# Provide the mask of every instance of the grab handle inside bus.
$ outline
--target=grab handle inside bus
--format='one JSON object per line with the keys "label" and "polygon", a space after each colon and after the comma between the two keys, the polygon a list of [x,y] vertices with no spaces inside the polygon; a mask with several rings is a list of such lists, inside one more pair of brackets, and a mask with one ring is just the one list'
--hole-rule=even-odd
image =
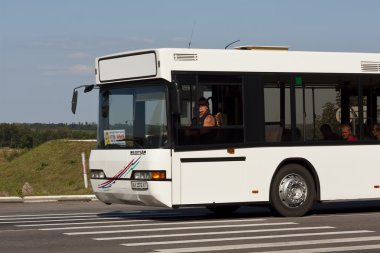
{"label": "grab handle inside bus", "polygon": [[180,114],[182,113],[181,106],[182,108],[181,103],[182,100],[181,95],[181,91],[179,87],[179,84],[175,82],[173,82],[173,85],[171,90],[172,100],[174,100],[172,104],[173,104],[173,109],[172,109],[173,114]]}

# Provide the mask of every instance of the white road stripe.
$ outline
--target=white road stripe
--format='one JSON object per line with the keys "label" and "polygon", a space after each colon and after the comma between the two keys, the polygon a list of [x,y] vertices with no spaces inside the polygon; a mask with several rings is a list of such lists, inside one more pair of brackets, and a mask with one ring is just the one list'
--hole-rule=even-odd
{"label": "white road stripe", "polygon": [[339,247],[319,248],[306,249],[290,250],[271,251],[259,252],[262,253],[316,253],[335,252],[342,252],[363,250],[380,249],[380,244],[376,244],[372,245],[365,245],[351,246]]}
{"label": "white road stripe", "polygon": [[255,236],[224,238],[203,239],[189,240],[166,241],[152,242],[134,243],[120,244],[126,246],[135,246],[160,245],[164,244],[165,245],[174,244],[197,243],[210,242],[231,241],[244,240],[248,240],[271,239],[279,238],[296,237],[318,236],[329,235],[335,235],[350,234],[354,234],[369,233],[374,231],[362,230],[355,230],[351,231],[347,231],[325,232],[312,233],[292,234],[271,235],[261,236]]}
{"label": "white road stripe", "polygon": [[101,214],[99,213],[64,213],[62,214],[36,214],[18,215],[10,215],[0,216],[0,220],[8,220],[6,219],[1,219],[4,218],[9,218],[26,217],[36,217],[53,216],[62,216],[79,215],[88,215],[93,214],[91,215]]}
{"label": "white road stripe", "polygon": [[299,227],[285,228],[267,229],[245,230],[236,230],[217,232],[205,232],[195,233],[171,234],[157,235],[135,236],[112,237],[98,238],[94,238],[92,239],[102,241],[109,240],[124,240],[154,238],[178,237],[195,236],[212,235],[235,234],[239,234],[243,233],[246,234],[251,233],[268,232],[291,231],[314,230],[315,230],[331,229],[335,227],[327,226],[323,226],[319,227]]}
{"label": "white road stripe", "polygon": [[[57,217],[53,216],[39,217],[31,217],[25,218],[27,217],[22,218],[4,219],[0,219],[1,220],[3,220],[2,223],[5,221],[7,222],[12,221],[26,221],[35,220],[39,222],[43,221],[47,219],[57,219],[64,220],[68,218],[97,218],[102,216],[88,215],[74,215],[72,216],[63,216]],[[116,217],[130,217],[128,216],[113,216]],[[112,215],[111,215],[107,217],[112,217]],[[134,215],[133,217],[135,217]]]}
{"label": "white road stripe", "polygon": [[36,220],[53,219],[58,219],[75,218],[83,218],[98,217],[94,215],[71,215],[73,216],[63,215],[65,216],[61,215],[63,216],[47,216],[29,217],[9,218],[5,219],[0,219],[2,221],[15,221],[32,220]]}
{"label": "white road stripe", "polygon": [[317,240],[299,241],[277,242],[263,243],[245,244],[241,244],[218,246],[194,247],[183,248],[161,249],[155,249],[155,252],[175,253],[198,252],[206,252],[226,250],[251,249],[255,249],[269,247],[276,247],[299,246],[309,245],[326,244],[341,243],[352,242],[357,242],[376,241],[380,240],[380,236],[373,236],[371,237],[352,237],[348,238],[328,239]]}
{"label": "white road stripe", "polygon": [[[243,227],[247,227],[268,226],[290,225],[294,225],[298,223],[290,222],[284,222],[282,223],[272,223],[250,224],[232,225],[210,226],[204,226],[182,227],[161,228],[149,229],[142,229],[122,230],[100,231],[81,232],[77,232],[65,233],[63,234],[70,235],[82,235],[101,234],[125,233],[140,232],[147,232],[162,231],[183,230],[205,229],[229,228],[236,227],[234,228]],[[46,229],[38,229],[41,230],[48,230]]]}
{"label": "white road stripe", "polygon": [[[344,217],[350,216],[354,216],[352,217],[359,216],[378,216],[378,213],[353,213],[355,214],[349,213],[337,213],[335,214],[320,214],[319,213],[320,217],[324,217],[328,218],[333,217],[339,217],[346,216]],[[299,217],[302,219],[309,219],[315,217],[314,215],[311,215],[307,216]]]}
{"label": "white road stripe", "polygon": [[162,223],[157,222],[153,223],[135,224],[114,225],[98,226],[89,226],[71,227],[57,228],[53,228],[39,229],[42,230],[72,230],[79,229],[110,228],[126,227],[147,226],[154,226],[173,225],[194,224],[215,223],[226,223],[231,222],[229,223],[236,222],[251,222],[262,221],[265,219],[240,219],[238,220],[209,220],[201,221],[169,222],[160,222]]}
{"label": "white road stripe", "polygon": [[[71,223],[65,221],[73,221],[88,220],[90,219],[86,218],[88,219],[76,219],[54,220],[44,220],[43,222],[55,222],[64,221],[66,222],[62,223],[48,223],[30,224],[16,225],[14,226],[21,227],[36,227],[51,226],[55,226],[76,225],[97,224],[123,223],[142,222],[147,222],[152,220],[147,219],[141,220],[143,219],[139,219],[125,220],[125,218],[129,218],[127,217],[105,217],[103,218],[95,217],[91,219],[94,220],[112,220],[110,221],[99,221],[79,222],[75,222]],[[43,221],[40,220],[36,221],[28,221],[6,222],[0,222],[1,223],[36,223],[41,222]],[[178,215],[172,215],[168,218],[177,217],[192,217],[194,216]],[[114,220],[121,220],[119,219],[123,219],[122,221],[111,221]],[[156,217],[162,217],[158,215],[157,215],[153,216]],[[162,216],[164,217],[169,217],[166,215]]]}
{"label": "white road stripe", "polygon": [[129,217],[152,216],[156,217],[158,214],[159,216],[166,215],[170,215],[169,218],[173,215],[179,215],[182,213],[164,212],[153,212],[133,211],[129,211],[131,212],[111,213],[84,213],[62,214],[48,214],[30,215],[26,215],[4,216],[0,216],[0,221],[21,220],[32,220],[55,219],[64,219],[68,217],[73,218],[81,218],[98,217],[102,215],[104,216],[113,217]]}
{"label": "white road stripe", "polygon": [[[0,224],[19,224],[32,223],[49,222],[53,222],[72,221],[79,221],[90,220],[87,218],[77,218],[73,219],[69,218],[70,219],[60,219],[36,220],[16,221],[12,221],[0,222]],[[121,217],[103,217],[105,218],[98,217],[94,217],[93,220],[115,220],[124,219]],[[41,226],[48,225],[49,224],[33,224],[29,225],[16,225],[14,226],[21,227],[26,226],[24,227],[33,226],[38,226],[43,225]],[[69,224],[71,223],[51,223],[52,225],[55,224],[59,225],[60,224],[64,225],[65,224]],[[109,222],[114,222],[112,221],[106,221]],[[73,223],[71,224],[76,224],[77,223]]]}
{"label": "white road stripe", "polygon": [[10,229],[6,230],[0,230],[0,235],[1,233],[5,234],[3,233],[13,232],[28,231],[35,231],[35,229]]}

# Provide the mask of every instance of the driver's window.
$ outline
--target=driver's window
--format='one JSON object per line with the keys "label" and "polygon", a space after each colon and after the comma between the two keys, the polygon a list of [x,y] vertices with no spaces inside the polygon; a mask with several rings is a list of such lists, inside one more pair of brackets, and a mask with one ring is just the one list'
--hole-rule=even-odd
{"label": "driver's window", "polygon": [[178,75],[176,82],[180,85],[182,101],[182,112],[179,124],[178,144],[183,145],[200,145],[211,144],[234,143],[239,143],[243,142],[243,116],[242,93],[242,85],[241,76],[237,75]]}

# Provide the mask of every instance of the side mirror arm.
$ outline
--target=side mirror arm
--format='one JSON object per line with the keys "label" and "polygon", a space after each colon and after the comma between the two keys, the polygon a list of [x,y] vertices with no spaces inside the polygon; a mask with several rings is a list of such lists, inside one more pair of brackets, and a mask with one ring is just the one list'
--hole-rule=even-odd
{"label": "side mirror arm", "polygon": [[78,96],[78,92],[77,89],[84,87],[84,93],[86,93],[92,91],[95,87],[95,85],[93,84],[89,85],[82,85],[74,88],[73,93],[71,104],[71,110],[74,115],[76,112]]}

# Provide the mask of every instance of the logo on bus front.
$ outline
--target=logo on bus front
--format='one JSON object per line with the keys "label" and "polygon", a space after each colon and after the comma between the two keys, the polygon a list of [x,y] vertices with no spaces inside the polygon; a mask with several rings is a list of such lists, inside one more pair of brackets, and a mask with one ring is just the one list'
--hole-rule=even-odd
{"label": "logo on bus front", "polygon": [[130,155],[146,155],[146,151],[144,150],[137,150],[133,151],[130,151]]}
{"label": "logo on bus front", "polygon": [[126,166],[115,175],[113,177],[98,185],[98,188],[105,190],[108,190],[114,183],[115,185],[116,180],[123,178],[125,178],[124,176],[129,173],[130,173],[136,168],[139,163],[141,156],[140,157],[132,159],[127,166]]}

